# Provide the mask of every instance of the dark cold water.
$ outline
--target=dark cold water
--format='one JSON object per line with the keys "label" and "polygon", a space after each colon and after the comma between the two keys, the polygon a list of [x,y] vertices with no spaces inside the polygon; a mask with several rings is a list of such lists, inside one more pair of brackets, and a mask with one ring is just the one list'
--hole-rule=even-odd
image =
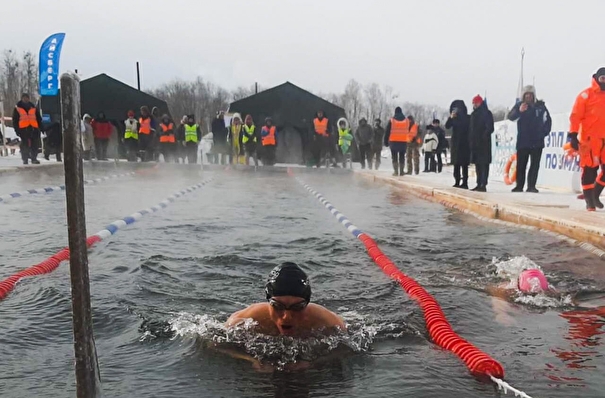
{"label": "dark cold water", "polygon": [[[475,380],[457,357],[429,342],[419,307],[367,257],[362,245],[292,178],[283,173],[205,173],[162,170],[149,175],[124,178],[86,187],[88,235],[94,234],[113,221],[150,206],[212,174],[216,180],[200,190],[183,197],[165,209],[145,217],[96,246],[89,255],[96,340],[104,397],[497,397],[494,387]],[[300,176],[375,240],[403,271],[415,278],[439,300],[455,331],[503,363],[509,382],[534,397],[602,397],[605,389],[604,311],[573,309],[571,299],[579,289],[582,297],[599,296],[605,287],[605,264],[582,250],[542,234],[488,224],[382,185],[363,181],[353,176],[305,173]],[[64,263],[53,274],[24,280],[0,305],[0,397],[75,397],[68,265]],[[350,335],[308,342],[262,338],[246,332],[228,336],[221,326],[229,314],[263,298],[264,281],[271,268],[284,261],[296,261],[310,273],[314,301],[342,314],[350,326]],[[0,279],[45,259],[67,244],[63,192],[15,199],[0,205]],[[543,268],[554,286],[562,290],[561,298],[519,298],[517,304],[505,304],[506,318],[496,320],[491,298],[482,289],[487,285],[506,281],[508,275],[532,262]],[[279,367],[297,358],[314,358],[340,346],[347,351],[313,369],[297,372],[256,370],[251,363],[206,349],[207,341],[234,341],[246,346],[248,352]],[[0,176],[1,194],[63,183],[58,169],[39,178],[33,173],[7,174]],[[111,171],[87,169],[92,178]],[[162,332],[165,321],[175,336]]]}

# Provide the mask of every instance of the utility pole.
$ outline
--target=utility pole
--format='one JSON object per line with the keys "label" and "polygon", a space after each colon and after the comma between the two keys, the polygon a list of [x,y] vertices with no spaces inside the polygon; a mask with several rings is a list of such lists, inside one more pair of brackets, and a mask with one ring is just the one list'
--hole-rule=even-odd
{"label": "utility pole", "polygon": [[66,73],[61,76],[61,107],[64,137],[64,161],[70,269],[75,360],[77,398],[95,398],[100,396],[100,379],[93,332],[87,250],[82,152],[80,140],[80,81],[76,74]]}
{"label": "utility pole", "polygon": [[139,91],[141,91],[140,74],[140,68],[138,60],[136,63],[136,67],[137,83],[137,87]]}

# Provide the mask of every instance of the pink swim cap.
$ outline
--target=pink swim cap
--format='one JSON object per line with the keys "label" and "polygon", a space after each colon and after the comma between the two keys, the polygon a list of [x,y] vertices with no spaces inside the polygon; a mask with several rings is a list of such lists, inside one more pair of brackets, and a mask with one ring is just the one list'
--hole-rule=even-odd
{"label": "pink swim cap", "polygon": [[542,271],[538,269],[528,269],[521,272],[518,279],[518,287],[521,292],[526,293],[540,293],[548,290],[549,286],[546,278]]}

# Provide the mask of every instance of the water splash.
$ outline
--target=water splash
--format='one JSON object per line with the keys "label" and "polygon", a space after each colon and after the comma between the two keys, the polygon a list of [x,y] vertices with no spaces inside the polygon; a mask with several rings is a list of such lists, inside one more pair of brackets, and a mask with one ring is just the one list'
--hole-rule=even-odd
{"label": "water splash", "polygon": [[540,266],[526,256],[519,256],[503,261],[496,258],[492,260],[491,266],[495,266],[496,270],[496,275],[501,278],[508,280],[508,284],[504,287],[516,291],[514,302],[530,306],[541,308],[556,308],[572,306],[573,304],[572,295],[556,293],[553,286],[549,284],[550,293],[541,293],[533,295],[524,294],[518,290],[518,280],[519,276],[524,270],[533,269],[543,270]]}
{"label": "water splash", "polygon": [[197,315],[183,312],[177,314],[168,322],[174,333],[174,337],[197,338],[220,345],[237,346],[263,364],[270,364],[281,370],[287,365],[301,361],[313,361],[319,358],[324,357],[338,349],[356,353],[369,351],[378,334],[382,337],[398,337],[406,333],[405,328],[395,327],[391,324],[372,324],[361,315],[353,311],[341,313],[347,324],[347,331],[328,336],[322,335],[320,331],[308,338],[301,339],[285,336],[271,336],[260,334],[255,331],[256,322],[250,319],[234,327],[228,329],[224,327],[224,323],[209,315]]}

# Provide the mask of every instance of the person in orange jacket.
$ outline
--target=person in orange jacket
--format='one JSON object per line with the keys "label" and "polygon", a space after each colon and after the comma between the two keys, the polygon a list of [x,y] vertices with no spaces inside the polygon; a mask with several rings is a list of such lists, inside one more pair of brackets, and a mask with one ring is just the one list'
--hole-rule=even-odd
{"label": "person in orange jacket", "polygon": [[[575,102],[570,118],[570,131],[567,138],[572,148],[579,152],[582,171],[581,183],[587,210],[594,211],[604,207],[599,198],[605,186],[605,67],[601,67],[593,76],[591,86],[580,93]],[[598,174],[600,166],[602,171]]]}
{"label": "person in orange jacket", "polygon": [[419,127],[412,115],[408,115],[407,119],[409,120],[410,124],[410,134],[413,134],[414,138],[411,142],[409,142],[406,150],[407,170],[407,175],[415,174],[419,174],[420,162],[420,148],[422,145],[422,140],[420,137],[418,128]]}

